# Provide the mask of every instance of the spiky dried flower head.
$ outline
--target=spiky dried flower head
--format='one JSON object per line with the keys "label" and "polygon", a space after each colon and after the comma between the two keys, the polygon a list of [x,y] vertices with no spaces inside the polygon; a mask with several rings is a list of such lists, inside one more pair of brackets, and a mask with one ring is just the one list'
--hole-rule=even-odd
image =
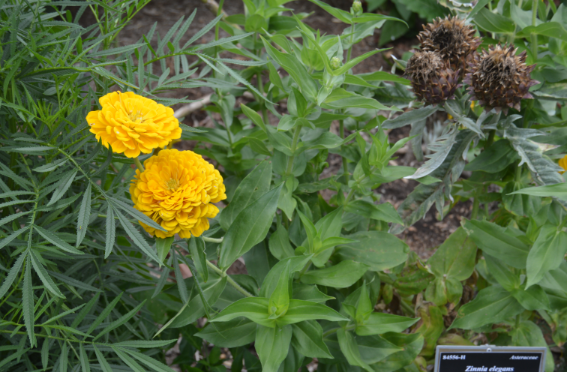
{"label": "spiky dried flower head", "polygon": [[421,44],[421,50],[426,51],[437,52],[443,60],[445,60],[454,71],[459,70],[463,76],[467,66],[466,61],[469,55],[477,49],[481,42],[481,39],[474,36],[475,32],[474,27],[465,25],[465,21],[456,17],[447,17],[443,18],[436,18],[433,22],[423,26],[424,30],[420,32],[417,36]]}
{"label": "spiky dried flower head", "polygon": [[475,53],[469,63],[469,70],[464,80],[469,85],[468,89],[472,100],[478,101],[479,105],[507,113],[509,108],[521,109],[521,100],[534,98],[529,92],[529,88],[540,82],[531,79],[530,74],[536,65],[529,66],[525,65],[526,51],[516,55],[517,48],[513,46],[504,46],[499,45],[490,47],[488,51],[482,51],[482,54]]}
{"label": "spiky dried flower head", "polygon": [[438,104],[453,97],[454,93],[458,86],[459,71],[455,71],[448,67],[446,62],[437,53],[429,51],[417,51],[408,61],[404,76],[410,80],[415,96],[428,104]]}
{"label": "spiky dried flower head", "polygon": [[147,98],[137,95],[132,92],[112,92],[100,98],[101,110],[92,111],[85,117],[90,127],[90,132],[95,134],[97,140],[101,141],[103,146],[107,147],[111,146],[114,153],[121,153],[130,158],[138,157],[142,153],[151,153],[153,149],[165,147],[170,142],[181,137],[181,129],[172,109]]}
{"label": "spiky dried flower head", "polygon": [[130,192],[134,207],[162,226],[167,232],[157,230],[140,222],[142,226],[147,232],[160,238],[171,237],[178,233],[181,238],[188,238],[192,236],[199,236],[209,228],[208,218],[214,218],[220,210],[213,204],[226,199],[225,188],[222,177],[213,165],[204,160],[202,156],[190,151],[179,151],[175,149],[164,149],[144,162],[145,170],[141,173],[138,169],[130,187]]}

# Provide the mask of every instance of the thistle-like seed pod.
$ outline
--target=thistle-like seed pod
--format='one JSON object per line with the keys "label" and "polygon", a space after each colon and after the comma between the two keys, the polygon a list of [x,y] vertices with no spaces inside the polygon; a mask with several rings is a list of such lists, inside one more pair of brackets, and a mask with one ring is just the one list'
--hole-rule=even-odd
{"label": "thistle-like seed pod", "polygon": [[419,33],[418,38],[421,43],[421,50],[428,51],[437,52],[443,60],[447,61],[449,65],[454,71],[461,70],[461,78],[464,74],[467,66],[467,57],[478,48],[482,40],[474,36],[475,31],[473,27],[465,25],[465,22],[457,17],[436,18],[433,23],[431,23],[423,26],[424,30]]}
{"label": "thistle-like seed pod", "polygon": [[509,107],[520,111],[522,99],[534,98],[529,92],[529,88],[540,82],[531,79],[530,74],[536,65],[529,66],[525,65],[526,52],[516,55],[517,48],[513,46],[503,47],[499,45],[490,47],[489,51],[484,51],[480,54],[476,52],[469,62],[469,71],[463,81],[469,85],[468,89],[472,100],[477,100],[479,104],[489,108],[493,108],[498,112],[502,110],[506,114]]}
{"label": "thistle-like seed pod", "polygon": [[417,51],[408,61],[404,76],[410,80],[416,97],[428,104],[438,104],[453,97],[455,91],[459,85],[458,80],[460,71],[455,71],[448,67],[446,62],[436,53],[428,51]]}

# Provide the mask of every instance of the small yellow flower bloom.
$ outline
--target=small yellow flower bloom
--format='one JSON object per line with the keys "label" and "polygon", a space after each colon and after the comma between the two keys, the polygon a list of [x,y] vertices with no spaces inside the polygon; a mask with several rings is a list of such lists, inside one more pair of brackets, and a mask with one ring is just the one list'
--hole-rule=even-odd
{"label": "small yellow flower bloom", "polygon": [[103,110],[90,111],[86,119],[90,127],[90,132],[96,135],[96,139],[102,141],[103,146],[107,147],[111,146],[114,153],[123,153],[130,158],[138,157],[141,153],[151,153],[153,149],[166,147],[170,141],[180,138],[182,131],[172,109],[147,98],[137,95],[132,92],[113,92],[103,96],[99,101]]}
{"label": "small yellow flower bloom", "polygon": [[144,162],[145,170],[141,173],[138,169],[130,188],[130,192],[134,207],[161,225],[167,232],[160,231],[141,223],[142,227],[149,233],[160,238],[170,237],[178,233],[181,238],[188,238],[192,236],[199,236],[210,227],[208,218],[214,218],[220,210],[213,204],[226,199],[225,188],[222,177],[213,165],[204,160],[202,156],[190,151],[179,151],[175,149],[164,149]]}
{"label": "small yellow flower bloom", "polygon": [[558,165],[562,168],[565,170],[561,172],[558,172],[562,174],[566,172],[564,171],[567,171],[567,154],[566,156],[559,160]]}

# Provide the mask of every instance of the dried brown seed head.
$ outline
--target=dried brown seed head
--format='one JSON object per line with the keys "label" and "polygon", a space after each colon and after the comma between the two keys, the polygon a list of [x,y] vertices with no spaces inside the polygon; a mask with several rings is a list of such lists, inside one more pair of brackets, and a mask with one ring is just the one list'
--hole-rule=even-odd
{"label": "dried brown seed head", "polygon": [[498,111],[503,110],[506,114],[509,108],[520,110],[521,99],[533,98],[528,89],[539,82],[531,79],[530,74],[535,67],[525,65],[526,51],[516,55],[517,48],[513,46],[491,46],[489,50],[474,54],[469,62],[469,69],[464,81],[468,84],[472,100],[478,100],[480,105],[490,108],[494,108]]}
{"label": "dried brown seed head", "polygon": [[433,23],[424,25],[424,31],[419,33],[418,38],[421,43],[421,50],[427,51],[437,52],[441,58],[448,62],[449,66],[454,70],[460,70],[463,76],[467,66],[467,57],[478,48],[482,40],[474,36],[475,32],[474,27],[465,25],[465,22],[457,17],[436,18]]}
{"label": "dried brown seed head", "polygon": [[447,64],[437,53],[429,51],[417,51],[409,60],[406,68],[405,75],[411,82],[415,94],[417,98],[429,104],[438,104],[453,97],[455,91],[458,86],[459,71],[455,71],[448,67]]}

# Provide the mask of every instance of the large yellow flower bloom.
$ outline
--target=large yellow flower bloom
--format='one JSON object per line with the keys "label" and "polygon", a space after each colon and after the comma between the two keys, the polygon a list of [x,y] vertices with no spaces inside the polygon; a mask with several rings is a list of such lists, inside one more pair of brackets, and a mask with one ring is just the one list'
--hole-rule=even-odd
{"label": "large yellow flower bloom", "polygon": [[91,111],[87,116],[87,122],[91,126],[90,130],[105,147],[111,146],[114,153],[123,153],[130,158],[134,158],[143,153],[149,153],[156,148],[163,148],[171,141],[180,138],[182,131],[172,109],[157,103],[150,99],[137,95],[132,92],[113,92],[103,96],[99,101],[103,110]]}
{"label": "large yellow flower bloom", "polygon": [[144,162],[145,170],[141,173],[138,169],[130,188],[131,197],[134,203],[134,207],[161,225],[167,232],[160,231],[141,223],[143,227],[147,232],[160,238],[170,237],[178,233],[181,238],[189,238],[193,235],[198,237],[209,228],[208,218],[214,218],[219,211],[213,203],[226,199],[225,188],[222,177],[213,165],[204,160],[202,156],[190,151],[179,151],[175,149],[166,149],[161,151]]}
{"label": "large yellow flower bloom", "polygon": [[564,169],[564,171],[560,172],[561,174],[565,173],[566,170],[567,172],[567,154],[566,156],[559,160],[558,165]]}

